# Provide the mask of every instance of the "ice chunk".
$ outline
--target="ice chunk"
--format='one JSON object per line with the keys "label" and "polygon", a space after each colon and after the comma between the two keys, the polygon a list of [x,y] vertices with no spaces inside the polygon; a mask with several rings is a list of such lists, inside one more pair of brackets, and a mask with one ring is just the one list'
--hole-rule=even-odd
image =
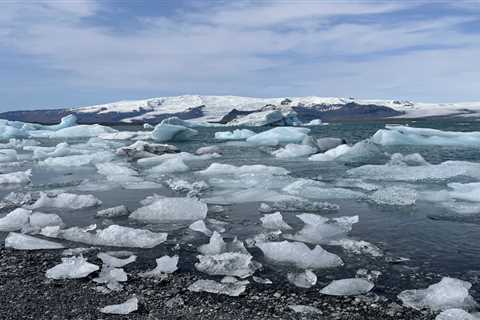
{"label": "ice chunk", "polygon": [[261,212],[267,213],[277,211],[282,211],[293,212],[297,211],[306,212],[331,211],[340,209],[338,205],[327,202],[315,202],[300,198],[294,198],[289,200],[266,203],[261,203],[259,210]]}
{"label": "ice chunk", "polygon": [[71,241],[84,243],[92,245],[127,247],[152,248],[167,240],[167,233],[155,233],[148,230],[131,228],[117,225],[111,225],[105,229],[96,231],[96,234],[88,232],[87,230],[77,227],[73,227],[62,231],[60,236],[65,239]]}
{"label": "ice chunk", "polygon": [[319,309],[311,306],[303,305],[289,305],[288,307],[297,313],[310,314],[322,314],[322,311]]}
{"label": "ice chunk", "polygon": [[101,252],[97,254],[97,256],[103,263],[105,265],[117,268],[120,268],[135,261],[136,261],[137,256],[136,255],[132,255],[127,258],[123,259],[118,258],[113,256],[106,253]]}
{"label": "ice chunk", "polygon": [[210,187],[205,181],[198,181],[190,182],[186,180],[178,179],[180,180],[174,179],[170,179],[165,182],[173,191],[186,193],[190,197],[195,197],[199,195]]}
{"label": "ice chunk", "polygon": [[54,249],[60,249],[65,247],[61,244],[50,241],[18,233],[10,232],[5,240],[5,247],[20,250],[33,250]]}
{"label": "ice chunk", "polygon": [[282,190],[288,193],[293,195],[300,196],[308,198],[323,199],[354,199],[363,198],[364,194],[360,192],[347,189],[343,188],[333,188],[326,185],[325,183],[313,180],[301,178],[284,187]]}
{"label": "ice chunk", "polygon": [[18,158],[16,150],[10,149],[0,149],[0,162],[13,162],[18,160]]}
{"label": "ice chunk", "polygon": [[336,147],[329,150],[323,153],[316,154],[309,157],[309,160],[316,161],[332,161],[336,159],[350,151],[352,147],[346,144],[341,144]]}
{"label": "ice chunk", "polygon": [[35,212],[30,215],[29,220],[29,228],[33,229],[33,230],[37,231],[45,227],[52,226],[56,226],[63,227],[64,225],[63,221],[62,220],[59,215],[53,214],[48,214],[39,212]]}
{"label": "ice chunk", "polygon": [[119,131],[108,127],[97,124],[93,125],[79,125],[66,128],[60,129],[56,131],[46,130],[30,131],[29,133],[31,137],[36,138],[48,138],[52,139],[59,138],[63,138],[67,139],[72,138],[81,138],[96,137],[102,134],[109,133],[115,133]]}
{"label": "ice chunk", "polygon": [[448,193],[450,197],[455,199],[473,202],[480,202],[480,182],[475,182],[471,183],[452,183],[448,184],[448,188],[454,189]]}
{"label": "ice chunk", "polygon": [[198,200],[191,198],[161,198],[149,205],[140,208],[130,214],[129,218],[139,220],[150,222],[181,221],[187,221],[192,220],[205,219],[207,214],[208,209],[206,204]]}
{"label": "ice chunk", "polygon": [[421,309],[427,307],[433,310],[446,310],[452,308],[457,308],[469,310],[474,308],[478,305],[469,294],[469,290],[472,286],[471,283],[454,278],[444,277],[438,283],[431,285],[426,289],[408,290],[402,291],[398,296],[405,306],[417,309]]}
{"label": "ice chunk", "polygon": [[137,182],[144,181],[138,177],[138,172],[124,164],[107,162],[103,163],[96,164],[96,166],[98,173],[105,176],[107,180],[120,183],[125,182]]}
{"label": "ice chunk", "polygon": [[198,280],[189,286],[188,289],[189,291],[198,292],[206,292],[218,294],[222,294],[235,297],[240,295],[246,290],[246,286],[248,283],[248,281],[240,281],[236,282],[220,283],[213,280]]}
{"label": "ice chunk", "polygon": [[53,237],[55,238],[59,236],[61,229],[61,227],[59,226],[46,226],[41,229],[39,233],[44,236],[49,237]]}
{"label": "ice chunk", "polygon": [[264,217],[260,218],[262,222],[262,226],[267,229],[282,230],[288,230],[293,229],[285,222],[284,222],[283,218],[280,212],[276,212],[276,213],[269,214],[265,214]]}
{"label": "ice chunk", "polygon": [[227,124],[237,126],[250,126],[250,127],[271,125],[276,124],[280,124],[285,125],[286,120],[282,112],[278,110],[265,110],[263,111],[253,112],[249,114],[238,117],[234,119]]}
{"label": "ice chunk", "polygon": [[67,258],[62,258],[62,263],[51,268],[46,271],[47,278],[54,279],[75,279],[87,277],[90,274],[98,270],[99,268],[98,266],[87,262],[87,259],[80,257],[71,257]]}
{"label": "ice chunk", "polygon": [[162,163],[148,170],[149,175],[150,174],[164,174],[181,172],[185,172],[189,170],[189,167],[184,163],[182,159],[178,158],[180,159],[172,159],[166,160]]}
{"label": "ice chunk", "polygon": [[58,208],[69,209],[76,210],[91,207],[98,206],[103,203],[98,199],[92,195],[80,195],[68,193],[61,193],[57,195],[51,196],[47,193],[41,192],[40,197],[36,202],[32,204],[29,208],[34,209],[45,207]]}
{"label": "ice chunk", "polygon": [[410,166],[421,165],[428,165],[429,163],[418,153],[404,155],[400,153],[395,153],[390,156],[390,161],[387,163],[390,165],[405,166],[412,165]]}
{"label": "ice chunk", "polygon": [[316,284],[317,282],[317,276],[310,270],[305,270],[304,272],[298,273],[288,273],[287,276],[288,281],[298,287],[305,288],[310,288]]}
{"label": "ice chunk", "polygon": [[313,250],[303,243],[297,242],[281,241],[283,242],[267,242],[257,243],[256,246],[260,248],[264,254],[266,258],[281,263],[292,264],[299,268],[306,269],[333,268],[343,265],[341,258],[336,255],[325,250],[321,247],[317,245]]}
{"label": "ice chunk", "polygon": [[27,170],[25,171],[0,174],[0,185],[21,184],[28,184],[31,182],[31,178],[32,174],[31,170]]}
{"label": "ice chunk", "polygon": [[327,295],[342,296],[348,296],[365,294],[366,293],[373,289],[374,285],[373,283],[365,279],[357,278],[348,278],[350,279],[335,280],[321,290],[320,289],[320,293]]}
{"label": "ice chunk", "polygon": [[290,158],[307,156],[316,152],[317,152],[317,149],[312,147],[308,145],[298,144],[287,144],[285,147],[272,152],[273,155],[278,158]]}
{"label": "ice chunk", "polygon": [[417,194],[416,190],[409,188],[398,186],[393,186],[376,190],[370,197],[370,199],[377,203],[381,205],[404,206],[414,205],[417,199]]}
{"label": "ice chunk", "polygon": [[304,124],[304,126],[314,126],[321,125],[323,124],[321,119],[314,119],[310,121],[309,122]]}
{"label": "ice chunk", "polygon": [[294,235],[287,238],[299,241],[317,244],[327,243],[330,241],[345,237],[347,233],[351,231],[353,225],[359,221],[358,216],[354,216],[334,218],[331,219],[320,216],[320,215],[304,213],[296,216],[304,222],[304,227]]}
{"label": "ice chunk", "polygon": [[378,130],[371,139],[375,143],[383,145],[431,145],[454,146],[480,146],[480,132],[464,132],[444,131],[426,128],[417,128],[395,125],[386,125],[386,129]]}
{"label": "ice chunk", "polygon": [[269,279],[263,278],[255,276],[254,276],[251,278],[255,281],[254,282],[262,284],[266,284],[266,285],[274,283]]}
{"label": "ice chunk", "polygon": [[148,167],[157,165],[161,164],[167,160],[176,159],[176,160],[180,159],[183,161],[196,161],[207,160],[215,158],[221,157],[221,155],[216,153],[210,154],[196,155],[186,152],[179,152],[181,153],[169,154],[165,154],[158,156],[143,158],[136,161],[141,166]]}
{"label": "ice chunk", "polygon": [[29,222],[29,218],[32,213],[32,211],[21,208],[17,208],[0,219],[0,231],[6,232],[7,231],[18,231],[22,229],[26,224],[27,226]]}
{"label": "ice chunk", "polygon": [[347,251],[356,254],[368,254],[374,257],[379,257],[383,256],[382,251],[376,246],[368,242],[360,240],[346,239],[341,239],[339,240],[330,241],[328,245],[338,245]]}
{"label": "ice chunk", "polygon": [[189,226],[189,230],[190,229],[194,231],[200,232],[208,236],[210,236],[212,235],[212,231],[208,229],[203,220],[199,220],[197,221],[196,221]]}
{"label": "ice chunk", "polygon": [[121,205],[119,206],[113,207],[101,210],[96,212],[96,217],[109,218],[119,217],[128,215],[129,211],[125,205]]}
{"label": "ice chunk", "polygon": [[262,132],[247,138],[247,142],[257,145],[274,145],[290,143],[301,143],[310,131],[311,130],[307,128],[287,127],[278,127]]}
{"label": "ice chunk", "polygon": [[199,262],[194,265],[198,271],[206,273],[210,275],[222,275],[235,276],[241,278],[245,278],[251,276],[259,268],[258,264],[253,262],[251,254],[246,254],[235,252],[226,252],[221,254],[211,255],[198,255]]}
{"label": "ice chunk", "polygon": [[114,154],[109,151],[101,151],[88,154],[77,155],[73,155],[58,157],[50,157],[38,163],[41,165],[48,166],[56,168],[65,168],[78,167],[111,161],[114,157]]}
{"label": "ice chunk", "polygon": [[218,132],[215,133],[215,139],[222,140],[243,140],[248,138],[256,134],[256,133],[250,130],[246,129],[236,129],[232,131]]}
{"label": "ice chunk", "polygon": [[133,312],[138,310],[138,300],[136,297],[132,297],[125,302],[121,304],[112,305],[106,306],[100,309],[100,312],[107,314],[111,314],[124,315],[129,314]]}
{"label": "ice chunk", "polygon": [[180,150],[175,146],[167,144],[162,144],[148,143],[144,141],[138,141],[128,146],[122,147],[116,150],[117,155],[127,156],[134,159],[138,158],[149,157],[157,155],[161,155],[167,153],[176,153]]}
{"label": "ice chunk", "polygon": [[480,315],[477,315],[471,314],[461,309],[456,308],[452,308],[444,311],[439,314],[435,319],[436,320],[478,320],[480,319]]}
{"label": "ice chunk", "polygon": [[226,164],[216,163],[212,163],[209,167],[201,171],[196,172],[199,174],[211,176],[218,175],[240,175],[247,174],[280,175],[288,175],[289,171],[281,167],[270,166],[260,165],[245,165],[237,167],[237,166]]}
{"label": "ice chunk", "polygon": [[97,283],[106,284],[108,289],[116,291],[120,291],[124,287],[118,282],[126,282],[128,279],[127,273],[123,269],[114,267],[107,265],[102,265],[102,269],[97,278],[94,278],[93,281]]}
{"label": "ice chunk", "polygon": [[198,148],[195,152],[196,155],[215,154],[222,154],[222,153],[221,149],[217,146],[211,145],[213,146],[207,146]]}
{"label": "ice chunk", "polygon": [[167,256],[164,256],[160,258],[156,259],[156,262],[157,266],[152,270],[138,274],[141,276],[144,277],[160,277],[165,274],[167,274],[174,273],[177,269],[178,271],[178,265],[179,257],[176,255],[171,257]]}
{"label": "ice chunk", "polygon": [[162,124],[158,124],[155,128],[151,133],[153,140],[161,142],[174,141],[182,141],[189,140],[198,134],[198,131],[184,126],[178,125]]}
{"label": "ice chunk", "polygon": [[212,255],[219,254],[226,251],[226,244],[221,236],[218,232],[214,231],[210,239],[208,244],[202,245],[198,247],[198,251],[205,255]]}

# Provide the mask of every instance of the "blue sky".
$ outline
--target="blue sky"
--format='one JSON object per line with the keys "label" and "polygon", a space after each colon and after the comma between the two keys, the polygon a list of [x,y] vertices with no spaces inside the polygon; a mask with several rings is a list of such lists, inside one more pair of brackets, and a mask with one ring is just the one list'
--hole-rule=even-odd
{"label": "blue sky", "polygon": [[220,1],[62,0],[3,0],[0,5],[0,110],[65,107],[88,105],[119,100],[183,94],[225,94],[263,97],[316,95],[367,98],[406,99],[429,102],[480,101],[480,1],[361,1],[337,0]]}

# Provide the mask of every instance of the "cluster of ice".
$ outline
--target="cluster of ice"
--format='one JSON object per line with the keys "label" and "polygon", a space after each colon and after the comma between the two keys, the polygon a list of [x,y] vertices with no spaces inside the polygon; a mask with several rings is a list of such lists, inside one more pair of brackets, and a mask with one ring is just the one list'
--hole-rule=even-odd
{"label": "cluster of ice", "polygon": [[132,297],[125,302],[120,304],[106,306],[100,309],[99,311],[103,313],[108,314],[125,315],[135,311],[138,310],[138,298],[134,297]]}
{"label": "cluster of ice", "polygon": [[178,265],[179,257],[176,255],[171,257],[169,256],[164,256],[160,258],[156,259],[156,262],[157,266],[153,269],[149,271],[138,274],[143,277],[160,277],[165,274],[167,274],[174,273],[177,269],[178,271]]}
{"label": "cluster of ice", "polygon": [[8,173],[0,174],[0,185],[8,185],[17,184],[21,185],[28,184],[31,182],[32,171],[30,170],[26,170],[28,171],[24,171]]}
{"label": "cluster of ice", "polygon": [[333,218],[326,218],[322,216],[314,214],[305,213],[296,216],[305,223],[304,224],[303,228],[293,235],[289,235],[288,238],[299,241],[317,244],[328,243],[333,240],[343,239],[347,233],[351,231],[353,224],[357,223],[359,220],[358,216],[354,216]]}
{"label": "cluster of ice", "polygon": [[224,282],[217,282],[213,280],[198,280],[192,284],[188,288],[188,290],[194,292],[205,292],[218,294],[222,294],[230,296],[236,297],[243,293],[246,289],[246,285],[250,282],[246,281],[238,281],[230,282],[232,281]]}
{"label": "cluster of ice", "polygon": [[377,203],[381,205],[404,206],[415,205],[417,198],[417,191],[414,189],[398,186],[393,186],[380,189],[374,192],[370,195],[370,199]]}
{"label": "cluster of ice", "polygon": [[159,142],[176,141],[182,141],[189,140],[198,134],[198,131],[181,125],[176,125],[170,124],[162,123],[157,125],[151,133],[152,139]]}
{"label": "cluster of ice", "polygon": [[298,273],[288,273],[287,276],[288,281],[298,287],[305,288],[310,288],[316,284],[317,282],[317,277],[313,271],[309,270],[305,270],[305,271]]}
{"label": "cluster of ice", "polygon": [[198,271],[206,273],[210,275],[220,275],[233,276],[241,278],[245,278],[251,276],[258,268],[258,264],[253,262],[250,254],[235,252],[223,252],[225,253],[210,255],[198,255],[199,262],[195,264],[195,267]]}
{"label": "cluster of ice", "polygon": [[285,147],[272,152],[273,155],[278,158],[291,158],[307,156],[316,152],[317,152],[317,149],[311,146],[302,144],[287,144]]}
{"label": "cluster of ice", "polygon": [[256,134],[246,139],[246,141],[252,144],[259,145],[268,145],[273,146],[281,144],[296,143],[301,143],[311,130],[307,128],[289,127],[277,127],[272,129]]}
{"label": "cluster of ice", "polygon": [[276,213],[268,214],[264,214],[264,217],[260,218],[263,227],[267,229],[280,230],[289,230],[293,228],[287,224],[283,219],[283,217],[280,212],[274,212]]}
{"label": "cluster of ice", "polygon": [[93,195],[82,195],[67,193],[61,193],[56,195],[52,195],[42,192],[41,191],[39,199],[29,206],[30,209],[45,208],[58,208],[76,210],[85,208],[98,206],[103,203]]}
{"label": "cluster of ice", "polygon": [[336,255],[325,250],[321,247],[317,245],[314,249],[310,249],[305,243],[298,242],[281,241],[283,242],[267,242],[257,243],[256,246],[261,249],[267,259],[268,259],[281,263],[291,264],[299,268],[306,269],[333,268],[343,265],[341,258]]}
{"label": "cluster of ice", "polygon": [[320,289],[320,293],[327,295],[342,296],[348,296],[365,294],[373,289],[374,285],[373,283],[365,279],[357,278],[350,278],[348,279],[336,280],[332,282],[321,290]]}
{"label": "cluster of ice", "polygon": [[98,266],[87,262],[86,258],[80,257],[71,257],[69,258],[62,258],[62,263],[51,268],[46,271],[47,278],[56,279],[74,279],[83,278],[96,271],[100,269]]}
{"label": "cluster of ice", "polygon": [[206,204],[198,200],[191,198],[160,198],[152,203],[136,210],[130,214],[129,218],[143,221],[152,222],[179,221],[187,221],[192,220],[205,219],[207,214],[208,208]]}
{"label": "cluster of ice", "polygon": [[232,131],[218,132],[215,133],[215,139],[222,140],[244,140],[249,138],[250,137],[255,135],[256,133],[250,130],[246,129],[236,129]]}
{"label": "cluster of ice", "polygon": [[185,164],[181,158],[177,159],[169,159],[164,161],[160,164],[151,168],[147,171],[150,174],[165,174],[174,173],[185,172],[189,170],[189,167]]}
{"label": "cluster of ice", "polygon": [[344,188],[337,188],[329,186],[323,182],[307,179],[301,178],[284,187],[282,190],[287,193],[292,195],[315,199],[357,199],[365,197],[362,192],[351,190]]}
{"label": "cluster of ice", "polygon": [[417,309],[428,308],[435,310],[445,310],[453,308],[463,309],[467,310],[475,308],[477,304],[469,294],[469,290],[472,286],[471,283],[454,278],[444,277],[438,283],[431,285],[425,289],[407,290],[400,293],[398,297],[403,303],[406,306]]}
{"label": "cluster of ice", "polygon": [[137,229],[116,225],[111,225],[103,230],[97,230],[97,233],[92,233],[87,229],[76,227],[69,228],[61,231],[60,236],[64,239],[71,241],[84,243],[92,245],[126,247],[152,248],[167,240],[167,233],[155,233],[151,231],[142,229]]}
{"label": "cluster of ice", "polygon": [[431,145],[454,146],[480,146],[480,132],[454,132],[425,128],[416,128],[404,126],[392,125],[386,125],[386,129],[382,129],[376,132],[371,139],[375,143],[383,145]]}
{"label": "cluster of ice", "polygon": [[23,234],[20,233],[10,232],[5,240],[5,247],[14,249],[19,250],[40,250],[57,249],[61,249],[65,247],[58,243],[38,238]]}

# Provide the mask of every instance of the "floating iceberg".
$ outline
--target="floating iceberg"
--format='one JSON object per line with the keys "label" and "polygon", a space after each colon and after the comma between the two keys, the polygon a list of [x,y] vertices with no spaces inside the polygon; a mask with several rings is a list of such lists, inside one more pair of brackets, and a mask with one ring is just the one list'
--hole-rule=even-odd
{"label": "floating iceberg", "polygon": [[454,146],[480,146],[480,132],[462,132],[444,131],[426,128],[417,128],[402,126],[386,125],[386,129],[378,130],[371,139],[375,143],[383,145],[431,145]]}
{"label": "floating iceberg", "polygon": [[357,199],[365,197],[362,192],[350,190],[345,188],[338,188],[327,186],[325,183],[313,180],[301,178],[284,187],[282,190],[287,193],[292,195],[315,199]]}
{"label": "floating iceberg", "polygon": [[310,121],[309,122],[304,124],[304,126],[313,126],[324,125],[324,124],[321,119],[314,119]]}
{"label": "floating iceberg", "polygon": [[68,193],[61,193],[57,195],[52,196],[46,193],[41,192],[40,197],[36,202],[29,206],[30,209],[34,209],[47,207],[52,208],[59,208],[75,210],[91,207],[99,206],[103,203],[98,199],[92,195],[80,195]]}
{"label": "floating iceberg", "polygon": [[161,142],[174,141],[182,141],[189,140],[198,134],[198,131],[181,125],[159,124],[154,129],[151,134],[153,140]]}
{"label": "floating iceberg", "polygon": [[281,263],[292,264],[299,268],[306,269],[310,269],[331,268],[343,265],[341,258],[336,255],[325,250],[321,247],[317,245],[314,249],[310,249],[306,244],[299,242],[281,241],[283,242],[267,242],[257,243],[256,246],[260,248],[264,254],[266,258]]}
{"label": "floating iceberg", "polygon": [[162,144],[150,143],[143,141],[138,141],[128,146],[122,147],[116,150],[116,155],[127,156],[134,159],[159,155],[179,152],[178,148],[175,146],[167,144]]}
{"label": "floating iceberg", "polygon": [[454,278],[444,277],[438,283],[431,285],[425,289],[410,290],[402,291],[398,296],[405,306],[417,309],[421,309],[427,307],[433,310],[445,310],[453,308],[465,309],[467,310],[475,308],[477,304],[469,294],[469,290],[472,286],[471,283]]}
{"label": "floating iceberg", "polygon": [[97,137],[103,134],[110,133],[115,133],[119,131],[108,127],[97,124],[93,125],[79,125],[71,127],[59,129],[58,131],[44,130],[30,131],[29,136],[34,138],[67,139],[84,138],[93,137]]}
{"label": "floating iceberg", "polygon": [[26,235],[18,233],[10,232],[5,240],[5,247],[20,250],[40,250],[57,249],[61,249],[65,247],[58,243]]}
{"label": "floating iceberg", "polygon": [[93,165],[97,163],[102,163],[110,161],[114,158],[114,154],[108,151],[102,151],[98,152],[94,152],[90,154],[74,155],[65,156],[59,157],[51,157],[44,160],[38,163],[41,165],[57,168],[57,167],[64,168],[79,167],[89,165]]}
{"label": "floating iceberg", "polygon": [[249,254],[234,252],[226,252],[221,254],[211,255],[198,255],[199,262],[194,265],[198,271],[206,273],[210,275],[220,275],[235,276],[241,278],[245,278],[251,276],[258,269],[258,265],[252,261],[252,256]]}
{"label": "floating iceberg", "polygon": [[264,217],[260,218],[262,222],[262,226],[267,229],[280,230],[288,230],[293,229],[285,222],[284,222],[283,218],[280,212],[276,212],[276,213],[269,214],[265,214]]}
{"label": "floating iceberg", "polygon": [[54,279],[74,279],[83,278],[96,271],[100,269],[98,266],[87,262],[86,258],[80,257],[72,257],[70,258],[62,258],[62,263],[51,268],[46,271],[47,278]]}
{"label": "floating iceberg", "polygon": [[138,274],[141,276],[144,277],[160,277],[165,274],[167,274],[174,273],[177,269],[178,271],[178,265],[179,257],[176,255],[171,257],[167,256],[164,256],[160,258],[156,259],[156,262],[157,266],[152,270]]}
{"label": "floating iceberg", "polygon": [[222,140],[244,140],[250,137],[255,135],[256,133],[250,130],[246,129],[236,129],[232,131],[218,132],[215,133],[215,139]]}
{"label": "floating iceberg", "polygon": [[257,134],[246,139],[246,141],[253,144],[258,145],[273,145],[292,143],[301,143],[311,130],[307,128],[289,127],[278,127]]}
{"label": "floating iceberg", "polygon": [[242,281],[222,283],[217,282],[213,280],[198,280],[189,286],[187,290],[194,292],[205,292],[218,294],[222,294],[230,296],[236,297],[243,293],[246,289],[246,285],[248,284],[248,281]]}
{"label": "floating iceberg", "polygon": [[309,157],[309,160],[314,161],[332,161],[349,152],[352,148],[352,147],[346,144],[341,144],[323,153],[316,154]]}
{"label": "floating iceberg", "polygon": [[305,270],[304,272],[298,273],[288,273],[287,276],[288,281],[298,287],[305,288],[310,288],[316,284],[317,282],[317,276],[310,270]]}
{"label": "floating iceberg", "polygon": [[82,228],[74,227],[68,229],[62,230],[60,236],[64,239],[71,241],[84,243],[92,245],[124,247],[152,248],[167,240],[167,233],[155,233],[148,230],[131,228],[117,225],[111,225],[105,229],[99,230],[94,234]]}
{"label": "floating iceberg", "polygon": [[132,297],[125,302],[121,304],[111,305],[104,307],[100,309],[100,312],[107,314],[110,314],[125,315],[138,310],[138,300],[136,297]]}
{"label": "floating iceberg", "polygon": [[149,169],[148,172],[150,174],[167,174],[172,173],[185,172],[189,170],[189,167],[184,163],[182,159],[169,159],[167,160],[166,160],[160,164]]}
{"label": "floating iceberg", "polygon": [[365,294],[373,289],[374,285],[373,283],[365,279],[357,278],[351,278],[349,279],[345,279],[332,281],[332,282],[321,290],[320,289],[320,293],[327,295],[342,296],[348,296]]}
{"label": "floating iceberg", "polygon": [[150,222],[181,221],[187,221],[192,220],[205,219],[207,214],[208,208],[206,204],[198,200],[191,198],[161,198],[150,204],[134,211],[128,218]]}
{"label": "floating iceberg", "polygon": [[198,148],[195,152],[196,155],[216,154],[222,154],[222,150],[217,146],[213,145],[211,146],[207,146]]}
{"label": "floating iceberg", "polygon": [[275,110],[267,110],[263,111],[255,112],[236,118],[228,123],[228,125],[237,126],[247,126],[251,127],[260,126],[264,126],[268,125],[275,124],[285,125],[285,118],[281,111]]}
{"label": "floating iceberg", "polygon": [[344,239],[336,240],[328,242],[329,245],[336,245],[340,246],[345,250],[351,253],[356,254],[368,254],[374,257],[380,257],[384,255],[380,248],[368,242],[362,240]]}
{"label": "floating iceberg", "polygon": [[27,170],[27,171],[20,172],[16,172],[0,174],[0,185],[21,184],[28,184],[31,182],[31,178],[32,174],[31,170]]}
{"label": "floating iceberg", "polygon": [[272,152],[273,155],[278,158],[291,158],[307,156],[316,152],[317,152],[317,149],[312,147],[308,145],[298,144],[287,144],[285,147]]}

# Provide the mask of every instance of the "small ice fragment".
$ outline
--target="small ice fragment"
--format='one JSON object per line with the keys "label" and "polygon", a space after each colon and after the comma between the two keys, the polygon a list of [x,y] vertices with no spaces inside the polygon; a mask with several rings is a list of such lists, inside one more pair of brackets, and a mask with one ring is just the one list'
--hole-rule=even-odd
{"label": "small ice fragment", "polygon": [[221,149],[217,146],[213,146],[215,145],[211,146],[207,146],[198,148],[195,152],[196,155],[213,154],[222,154],[222,153]]}
{"label": "small ice fragment", "polygon": [[200,220],[196,221],[189,226],[189,230],[190,229],[194,231],[200,232],[206,235],[206,236],[210,236],[212,235],[212,231],[208,229],[203,220]]}
{"label": "small ice fragment", "polygon": [[258,265],[252,262],[252,255],[235,252],[225,252],[225,253],[214,255],[198,255],[199,262],[194,265],[198,271],[206,273],[210,275],[223,275],[234,276],[244,278],[251,276],[258,269]]}
{"label": "small ice fragment", "polygon": [[50,241],[37,238],[23,234],[18,233],[10,232],[5,240],[5,247],[20,250],[32,250],[55,249],[61,249],[65,247],[58,243]]}
{"label": "small ice fragment", "polygon": [[285,222],[284,222],[283,218],[280,212],[274,212],[276,213],[268,214],[264,214],[264,217],[260,218],[262,222],[262,226],[267,229],[280,230],[288,230],[293,229]]}
{"label": "small ice fragment", "polygon": [[46,271],[47,278],[56,279],[72,279],[83,278],[94,272],[100,268],[98,266],[87,262],[87,259],[80,257],[72,257],[70,258],[62,258],[62,263],[51,268]]}
{"label": "small ice fragment", "polygon": [[256,134],[256,133],[250,130],[246,129],[236,129],[232,131],[219,132],[215,132],[215,139],[220,140],[243,140],[248,138]]}
{"label": "small ice fragment", "polygon": [[328,245],[339,245],[348,252],[355,254],[368,254],[374,257],[379,257],[383,256],[382,250],[373,244],[366,241],[361,240],[345,239],[341,239],[339,240],[331,241]]}
{"label": "small ice fragment", "polygon": [[107,314],[110,314],[125,315],[135,311],[138,310],[138,300],[136,297],[132,297],[125,302],[121,304],[111,305],[109,305],[100,309],[100,312]]}
{"label": "small ice fragment", "polygon": [[298,287],[305,288],[310,288],[316,284],[317,282],[317,276],[310,270],[305,270],[304,272],[298,273],[288,273],[287,276],[288,281]]}
{"label": "small ice fragment", "polygon": [[258,277],[259,276],[253,276],[253,280],[257,283],[264,284],[271,284],[273,283],[270,279]]}
{"label": "small ice fragment", "polygon": [[198,251],[205,255],[212,255],[219,254],[226,251],[226,244],[223,239],[223,238],[219,233],[215,231],[210,238],[209,243],[207,244],[202,245],[198,247]]}
{"label": "small ice fragment", "polygon": [[311,306],[303,305],[289,305],[288,307],[292,310],[297,313],[310,314],[322,314],[322,311],[317,308]]}
{"label": "small ice fragment", "polygon": [[120,268],[135,261],[136,261],[137,256],[133,255],[125,259],[121,259],[110,255],[106,253],[101,252],[97,254],[97,257],[101,260],[102,260],[103,264],[106,265],[117,268]]}
{"label": "small ice fragment", "polygon": [[21,208],[17,208],[9,213],[7,215],[0,219],[0,231],[4,232],[13,231],[18,231],[22,229],[22,228],[29,223],[29,218],[32,213],[32,211]]}
{"label": "small ice fragment", "polygon": [[98,277],[93,279],[94,282],[103,284],[107,284],[107,288],[114,291],[119,291],[124,287],[118,282],[126,282],[128,279],[127,273],[121,268],[117,268],[107,265],[103,265],[101,271],[98,276]]}
{"label": "small ice fragment", "polygon": [[373,283],[367,280],[359,278],[350,278],[348,279],[335,280],[321,290],[320,289],[320,293],[327,295],[342,296],[348,296],[365,294],[366,293],[373,289],[374,285]]}
{"label": "small ice fragment", "polygon": [[241,281],[230,283],[220,283],[213,280],[198,280],[189,286],[188,289],[189,291],[198,292],[206,292],[218,294],[222,294],[235,297],[240,295],[246,290],[246,286],[248,283],[248,281]]}
{"label": "small ice fragment", "polygon": [[97,212],[96,217],[108,218],[112,218],[116,217],[125,216],[129,214],[129,212],[126,206],[125,205],[121,205],[119,206],[113,207],[101,210]]}
{"label": "small ice fragment", "polygon": [[179,258],[177,255],[170,257],[166,255],[162,257],[157,259],[156,258],[156,262],[157,266],[152,270],[138,274],[142,277],[160,277],[165,274],[169,274],[174,272],[179,269],[178,268],[178,264]]}

